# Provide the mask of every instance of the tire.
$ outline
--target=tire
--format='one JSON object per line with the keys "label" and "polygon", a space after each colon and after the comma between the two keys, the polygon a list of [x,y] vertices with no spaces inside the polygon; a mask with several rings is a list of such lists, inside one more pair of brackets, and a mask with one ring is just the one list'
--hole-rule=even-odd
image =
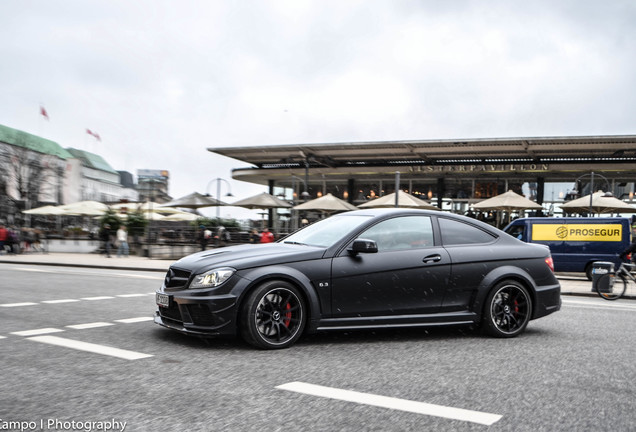
{"label": "tire", "polygon": [[593,267],[594,269],[593,263],[591,263],[586,266],[585,271],[586,276],[589,281],[592,281],[593,277]]}
{"label": "tire", "polygon": [[[622,274],[616,275],[606,274],[601,276],[597,282],[596,288],[597,292],[601,298],[608,300],[615,300],[619,298],[624,294],[627,285],[627,281]],[[604,289],[606,285],[608,288]]]}
{"label": "tire", "polygon": [[532,302],[529,294],[526,288],[518,282],[514,281],[503,281],[495,286],[488,295],[485,304],[483,320],[486,333],[494,337],[507,338],[516,337],[524,331],[532,315]]}
{"label": "tire", "polygon": [[241,333],[244,340],[251,345],[261,349],[280,349],[289,347],[299,339],[303,332],[306,320],[305,306],[301,295],[298,289],[290,283],[278,280],[266,282],[254,289],[248,296],[243,305],[240,320]]}

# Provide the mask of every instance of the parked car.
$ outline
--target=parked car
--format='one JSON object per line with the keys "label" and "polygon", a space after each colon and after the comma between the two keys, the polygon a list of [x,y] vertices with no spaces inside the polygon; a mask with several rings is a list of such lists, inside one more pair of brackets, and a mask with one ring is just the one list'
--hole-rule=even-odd
{"label": "parked car", "polygon": [[517,219],[504,228],[505,232],[525,242],[543,244],[549,247],[554,261],[555,272],[585,272],[588,279],[592,280],[593,263],[597,261],[612,261],[617,269],[620,265],[621,261],[618,256],[625,249],[630,246],[632,237],[631,224],[631,219],[623,217],[573,217],[557,218],[534,217]]}
{"label": "parked car", "polygon": [[530,320],[545,316],[560,309],[560,286],[553,273],[551,256],[548,247],[524,243],[491,226],[467,217],[434,211],[394,209],[373,209],[347,212],[316,222],[274,243],[225,247],[193,254],[172,264],[161,287],[156,293],[157,312],[154,319],[157,324],[189,335],[204,336],[240,335],[256,348],[271,349],[289,347],[308,331],[450,325],[478,325],[495,337],[514,337],[523,332]]}

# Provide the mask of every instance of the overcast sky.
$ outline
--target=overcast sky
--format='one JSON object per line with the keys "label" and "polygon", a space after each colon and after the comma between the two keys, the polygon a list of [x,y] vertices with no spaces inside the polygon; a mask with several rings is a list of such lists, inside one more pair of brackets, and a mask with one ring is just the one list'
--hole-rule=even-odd
{"label": "overcast sky", "polygon": [[[170,170],[170,194],[176,198],[195,191],[205,193],[210,180],[219,177],[229,180],[235,197],[230,202],[264,191],[265,187],[231,180],[231,169],[245,165],[206,151],[211,147],[358,141],[634,134],[636,114],[636,0],[461,1],[339,0],[240,1],[78,0],[2,0],[0,35],[0,124],[49,138],[64,147],[74,147],[98,153],[116,170],[159,169]],[[221,216],[245,217],[247,211],[224,208]],[[85,132],[87,128],[101,135],[101,143]],[[49,122],[39,115],[40,105],[47,109]],[[216,183],[209,192],[216,194]]]}

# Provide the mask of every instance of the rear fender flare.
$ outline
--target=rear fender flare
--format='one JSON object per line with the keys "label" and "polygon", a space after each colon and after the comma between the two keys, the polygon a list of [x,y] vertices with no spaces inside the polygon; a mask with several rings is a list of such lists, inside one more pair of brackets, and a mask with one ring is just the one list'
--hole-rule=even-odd
{"label": "rear fender flare", "polygon": [[483,278],[479,286],[478,291],[473,310],[482,312],[479,313],[479,319],[483,318],[483,309],[485,300],[492,288],[498,283],[503,280],[514,280],[523,284],[528,291],[534,306],[536,303],[536,286],[531,276],[524,270],[518,267],[512,266],[503,266],[494,269]]}

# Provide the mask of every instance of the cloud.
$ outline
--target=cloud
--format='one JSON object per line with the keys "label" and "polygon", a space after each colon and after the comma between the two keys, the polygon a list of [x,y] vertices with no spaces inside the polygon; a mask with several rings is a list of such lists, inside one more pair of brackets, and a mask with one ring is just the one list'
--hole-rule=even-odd
{"label": "cloud", "polygon": [[[533,2],[483,1],[267,1],[237,2],[215,1],[56,1],[40,2],[9,0],[0,5],[2,15],[11,17],[0,29],[0,54],[6,67],[0,68],[0,124],[45,136],[67,147],[78,147],[101,154],[115,169],[168,169],[171,173],[171,194],[176,197],[204,189],[211,178],[231,178],[231,168],[242,165],[206,151],[206,147],[342,141],[562,135],[632,134],[636,103],[628,96],[635,86],[634,67],[636,5],[630,1],[539,1]],[[233,181],[233,193],[238,199],[265,188]],[[47,108],[51,121],[43,125],[37,115],[40,103]],[[84,133],[86,127],[96,131],[103,139],[99,146]]]}

